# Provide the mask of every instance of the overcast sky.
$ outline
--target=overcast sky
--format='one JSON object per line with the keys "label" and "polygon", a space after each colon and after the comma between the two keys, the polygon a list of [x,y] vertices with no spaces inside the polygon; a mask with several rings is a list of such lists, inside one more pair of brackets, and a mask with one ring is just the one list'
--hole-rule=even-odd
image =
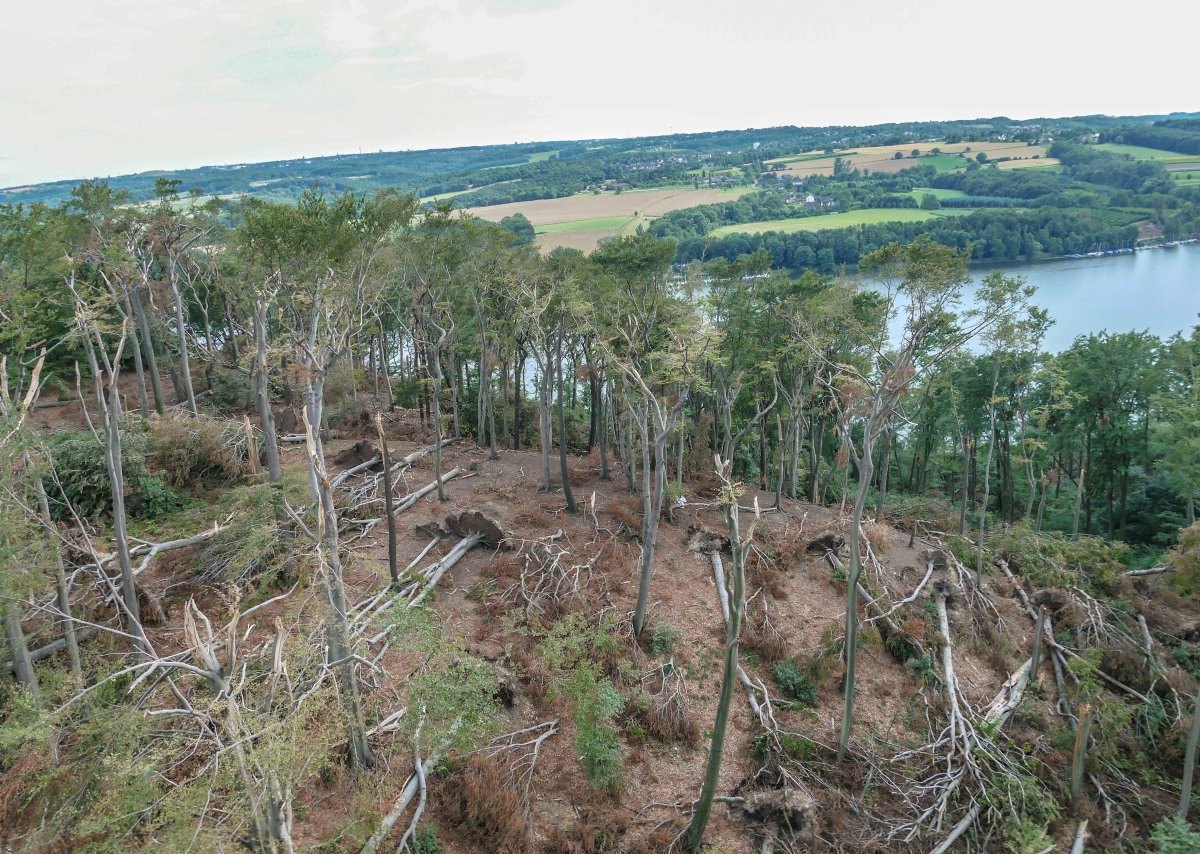
{"label": "overcast sky", "polygon": [[1200,31],[1200,2],[1152,0],[1118,6],[1078,0],[1010,0],[988,3],[935,0],[821,0],[327,0],[4,0],[0,40],[0,186],[146,170],[353,152],[799,124],[814,125],[971,117],[1149,113],[1200,109],[1200,80],[1192,47]]}

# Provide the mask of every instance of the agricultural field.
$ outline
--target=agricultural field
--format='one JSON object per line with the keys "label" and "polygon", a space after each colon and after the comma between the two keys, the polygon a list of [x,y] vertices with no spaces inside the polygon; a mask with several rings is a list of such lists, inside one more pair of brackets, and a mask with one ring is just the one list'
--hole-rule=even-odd
{"label": "agricultural field", "polygon": [[465,213],[496,222],[516,213],[523,213],[535,227],[538,243],[545,251],[562,245],[590,252],[602,238],[634,232],[639,225],[646,225],[656,217],[671,211],[701,205],[735,200],[754,189],[749,186],[725,189],[680,187],[648,190],[629,190],[622,192],[585,193],[554,199],[543,199],[464,209]]}
{"label": "agricultural field", "polygon": [[1152,160],[1165,162],[1196,159],[1194,156],[1158,149],[1141,146],[1112,143],[1103,143],[1095,145],[1096,149],[1115,154],[1124,154],[1138,160]]}
{"label": "agricultural field", "polygon": [[1026,169],[1033,169],[1056,170],[1060,168],[1060,163],[1056,158],[1044,157],[1037,159],[1013,160],[1001,162],[997,164],[997,168],[1003,170]]}
{"label": "agricultural field", "polygon": [[452,191],[425,196],[420,198],[420,202],[433,202],[451,199],[464,194],[478,191],[487,187],[493,187],[508,184],[516,183],[522,179],[512,179],[510,180],[502,181],[469,188],[464,190]]}
{"label": "agricultural field", "polygon": [[861,225],[867,225],[891,222],[921,222],[940,217],[965,215],[974,211],[965,208],[952,210],[932,211],[907,208],[869,208],[859,210],[806,217],[746,223],[721,227],[711,232],[710,237],[721,237],[736,233],[758,234],[773,231],[784,233],[811,232]]}
{"label": "agricultural field", "polygon": [[960,190],[936,188],[917,188],[908,193],[919,202],[926,195],[932,195],[940,201],[967,198],[968,194]]}
{"label": "agricultural field", "polygon": [[1185,184],[1200,183],[1200,156],[1180,153],[1140,146],[1111,143],[1097,144],[1098,149],[1115,154],[1124,154],[1139,160],[1150,160],[1160,163],[1178,181]]}
{"label": "agricultural field", "polygon": [[785,165],[784,173],[799,178],[816,175],[833,175],[834,161],[840,157],[861,171],[876,173],[894,173],[917,165],[912,156],[914,150],[920,152],[918,163],[932,166],[939,171],[952,171],[966,167],[968,160],[983,151],[991,159],[1006,157],[1015,158],[999,164],[1000,168],[1014,168],[1056,165],[1057,161],[1047,156],[1047,150],[1044,146],[1013,142],[968,141],[954,144],[940,143],[911,143],[900,145],[864,147],[833,152],[808,152],[765,161],[767,165]]}

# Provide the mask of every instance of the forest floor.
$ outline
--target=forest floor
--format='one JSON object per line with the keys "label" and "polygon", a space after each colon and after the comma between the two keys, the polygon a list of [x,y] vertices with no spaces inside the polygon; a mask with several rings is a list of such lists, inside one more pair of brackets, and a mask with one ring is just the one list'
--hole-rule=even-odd
{"label": "forest floor", "polygon": [[[711,475],[687,484],[687,504],[662,524],[656,548],[647,633],[666,640],[654,651],[627,638],[621,654],[635,673],[649,673],[668,659],[683,678],[687,717],[698,738],[670,742],[646,736],[628,710],[617,718],[625,751],[620,785],[613,790],[593,790],[581,767],[571,700],[553,688],[554,678],[518,615],[521,602],[504,595],[520,577],[520,556],[532,541],[553,542],[565,551],[564,563],[585,567],[577,611],[593,624],[605,614],[627,623],[637,597],[642,499],[627,492],[621,468],[613,461],[611,480],[601,480],[598,455],[572,458],[570,478],[579,513],[568,514],[557,475],[551,492],[540,491],[541,456],[534,451],[500,451],[496,461],[466,437],[443,449],[443,472],[458,467],[464,473],[445,484],[447,502],[431,492],[398,516],[398,561],[405,566],[430,544],[430,532],[456,513],[480,512],[501,527],[509,539],[499,548],[475,547],[443,577],[430,604],[444,635],[493,667],[505,689],[502,733],[557,719],[559,731],[543,744],[530,785],[529,848],[538,851],[656,851],[681,829],[700,789],[719,694],[725,629],[709,556],[696,546],[698,531],[721,537],[726,529]],[[945,703],[913,667],[888,654],[877,632],[865,631],[859,655],[854,740],[857,755],[841,767],[832,763],[842,714],[840,643],[845,623],[846,577],[828,559],[830,542],[846,561],[844,509],[793,501],[748,487],[740,504],[764,507],[756,533],[757,549],[748,566],[748,615],[741,662],[752,680],[774,685],[763,645],[747,640],[768,617],[784,646],[767,657],[822,663],[812,705],[786,704],[772,687],[778,726],[811,742],[820,838],[837,851],[853,840],[872,840],[858,850],[928,850],[932,840],[884,843],[854,806],[869,788],[871,813],[897,815],[903,810],[886,788],[871,788],[872,775],[896,753],[925,744]],[[957,675],[965,701],[978,710],[989,703],[1031,647],[1033,627],[1010,582],[997,575],[984,575],[982,589],[993,610],[983,619],[952,597],[950,615]],[[167,605],[168,620],[150,630],[153,642],[166,652],[183,648],[181,598],[194,595],[203,609],[219,609],[223,590],[196,591],[187,581],[202,570],[190,549],[159,557],[140,582]],[[919,585],[935,544],[882,523],[867,523],[865,534],[878,561],[863,571],[869,587],[904,595]],[[298,849],[342,850],[335,839],[356,796],[348,773],[295,794],[303,809],[292,830]],[[717,793],[729,797],[749,790],[762,763],[754,748],[759,726],[738,686]],[[378,523],[363,536],[344,535],[348,600],[359,603],[388,585],[387,528]],[[1036,698],[1011,720],[1009,738],[1065,778],[1070,757],[1048,739],[1053,704]],[[442,852],[494,851],[462,819],[437,774],[431,777],[427,822],[436,825]],[[715,805],[706,836],[710,851],[749,852],[761,848],[763,828],[735,803]],[[375,815],[386,813],[412,769],[411,755],[401,751],[371,790]],[[402,413],[393,423],[392,459],[429,446],[431,438],[415,426],[415,413]],[[1143,584],[1128,596],[1158,623],[1195,619],[1177,599],[1158,604]],[[376,720],[402,703],[401,685],[371,679],[363,701]],[[418,651],[386,648],[378,662],[393,678],[422,666]],[[433,456],[428,454],[406,471],[394,492],[402,496],[434,480]],[[40,410],[36,418],[48,430],[80,426],[78,405]],[[325,444],[330,474],[341,472],[332,459],[374,430],[343,431]],[[242,643],[262,642],[283,606],[264,613]],[[298,472],[305,467],[303,444],[284,445],[284,467]],[[442,539],[424,562],[448,552],[458,538]],[[612,676],[618,690],[634,688],[628,670]],[[1052,672],[1042,670],[1042,696],[1054,694]],[[928,619],[912,629],[936,644]],[[1064,821],[1055,832],[1063,844],[1074,827]],[[391,836],[393,847],[407,823],[403,819]],[[911,607],[919,612],[930,597],[928,591]],[[311,618],[319,621],[319,599],[314,596]],[[744,532],[754,514],[741,513]]]}

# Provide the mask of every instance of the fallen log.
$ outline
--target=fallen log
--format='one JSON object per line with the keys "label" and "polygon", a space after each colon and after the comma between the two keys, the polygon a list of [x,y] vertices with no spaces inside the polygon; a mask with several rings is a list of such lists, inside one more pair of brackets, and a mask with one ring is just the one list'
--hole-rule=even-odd
{"label": "fallen log", "polygon": [[[397,515],[402,512],[410,508],[423,497],[436,489],[439,481],[435,480],[418,490],[406,496],[397,503],[393,511],[393,515]],[[442,475],[441,480],[443,484],[453,479],[462,473],[461,469],[457,467]]]}
{"label": "fallen log", "polygon": [[1141,577],[1157,575],[1168,573],[1176,571],[1175,567],[1167,565],[1163,565],[1144,569],[1129,570],[1122,573],[1122,577]]}
{"label": "fallen log", "polygon": [[[1028,615],[1036,622],[1037,614],[1029,600],[1028,596],[1015,576],[1004,561],[999,561],[997,565],[1010,581],[1014,583],[1018,594],[1026,608]],[[1111,686],[1136,698],[1145,704],[1149,704],[1148,697],[1116,679],[1098,668],[1093,672]],[[1071,656],[1077,658],[1082,658],[1079,654],[1068,648],[1061,645],[1053,635],[1050,618],[1045,619],[1045,642],[1056,653],[1060,656]]]}

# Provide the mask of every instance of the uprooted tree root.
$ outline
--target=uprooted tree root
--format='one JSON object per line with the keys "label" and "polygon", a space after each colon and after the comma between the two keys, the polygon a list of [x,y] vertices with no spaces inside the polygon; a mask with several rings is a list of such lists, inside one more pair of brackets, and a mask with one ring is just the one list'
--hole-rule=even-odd
{"label": "uprooted tree root", "polygon": [[642,694],[635,703],[635,716],[648,734],[665,742],[678,742],[694,748],[700,741],[700,731],[689,711],[684,681],[673,659],[659,665],[641,677]]}

